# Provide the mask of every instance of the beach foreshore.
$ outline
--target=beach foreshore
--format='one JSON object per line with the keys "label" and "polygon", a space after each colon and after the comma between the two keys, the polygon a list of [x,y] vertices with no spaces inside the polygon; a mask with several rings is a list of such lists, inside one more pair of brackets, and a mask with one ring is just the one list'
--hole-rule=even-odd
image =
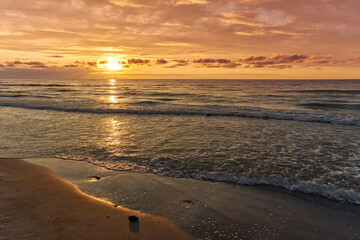
{"label": "beach foreshore", "polygon": [[[44,239],[48,240],[57,239],[150,239],[192,239],[191,237],[165,218],[150,215],[127,209],[93,197],[82,192],[74,185],[67,181],[56,176],[47,168],[29,163],[22,160],[0,158],[0,239]],[[137,218],[129,220],[129,216],[136,216]]]}
{"label": "beach foreshore", "polygon": [[[73,234],[83,239],[118,239],[118,235],[125,239],[186,239],[191,238],[178,228],[179,227],[198,239],[358,239],[360,235],[360,205],[341,202],[303,193],[292,192],[279,188],[264,186],[246,186],[217,182],[202,181],[191,179],[162,177],[153,174],[111,170],[82,161],[76,161],[53,158],[28,158],[26,163],[19,160],[5,159],[0,160],[1,188],[0,198],[7,201],[0,200],[1,224],[0,236],[14,232],[39,236],[47,235],[44,239],[56,239],[55,234],[61,239],[77,239],[65,234]],[[130,232],[128,215],[137,215],[140,219],[140,231],[136,233]],[[152,215],[165,217],[166,219],[152,216]],[[4,222],[8,222],[5,227]]]}

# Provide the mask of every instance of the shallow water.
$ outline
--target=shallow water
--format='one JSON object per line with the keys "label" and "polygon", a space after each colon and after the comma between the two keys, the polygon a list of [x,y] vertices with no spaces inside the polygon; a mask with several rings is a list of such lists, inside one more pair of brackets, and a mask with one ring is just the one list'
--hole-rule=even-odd
{"label": "shallow water", "polygon": [[285,187],[290,190],[307,192],[360,204],[360,81],[293,81],[267,80],[261,81],[205,80],[95,80],[59,81],[51,80],[0,80],[0,155],[8,157],[55,157],[85,161],[113,169],[156,173],[160,175],[179,177],[189,177],[206,180],[225,181],[242,184],[266,184]]}

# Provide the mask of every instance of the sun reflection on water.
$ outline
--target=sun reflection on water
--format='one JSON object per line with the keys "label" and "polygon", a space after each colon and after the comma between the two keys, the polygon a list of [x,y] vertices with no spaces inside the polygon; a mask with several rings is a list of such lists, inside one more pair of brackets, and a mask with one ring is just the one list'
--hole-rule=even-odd
{"label": "sun reflection on water", "polygon": [[116,96],[109,96],[108,99],[109,103],[118,103],[118,98],[117,100]]}
{"label": "sun reflection on water", "polygon": [[116,96],[117,93],[116,88],[116,79],[109,79],[109,84],[110,84],[108,92],[110,96],[108,96],[107,102],[110,103],[117,103],[119,102],[117,97]]}
{"label": "sun reflection on water", "polygon": [[118,118],[106,118],[103,122],[103,129],[105,137],[103,141],[99,141],[98,144],[103,146],[99,146],[106,149],[110,152],[112,156],[120,157],[125,155],[129,155],[125,152],[134,145],[130,136],[128,129],[128,123],[120,121]]}

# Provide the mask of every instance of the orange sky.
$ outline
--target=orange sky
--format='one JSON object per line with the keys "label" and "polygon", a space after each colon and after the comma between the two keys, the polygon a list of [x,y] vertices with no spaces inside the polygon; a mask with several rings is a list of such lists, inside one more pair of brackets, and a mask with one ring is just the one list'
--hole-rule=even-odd
{"label": "orange sky", "polygon": [[0,78],[139,78],[285,78],[360,78],[360,0],[354,0],[112,0],[0,0]]}

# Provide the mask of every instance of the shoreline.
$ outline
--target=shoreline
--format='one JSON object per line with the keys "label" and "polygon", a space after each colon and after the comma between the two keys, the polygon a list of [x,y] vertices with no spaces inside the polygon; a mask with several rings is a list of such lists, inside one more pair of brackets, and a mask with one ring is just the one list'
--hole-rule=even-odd
{"label": "shoreline", "polygon": [[[167,219],[147,214],[121,207],[115,207],[110,203],[87,194],[81,191],[70,182],[55,175],[47,168],[18,159],[0,158],[0,239],[112,239],[193,239]],[[129,221],[129,216],[137,216],[139,221]]]}
{"label": "shoreline", "polygon": [[[175,178],[163,177],[149,173],[141,173],[126,171],[116,171],[97,166],[84,161],[77,161],[47,158],[33,158],[24,160],[50,168],[55,174],[70,181],[86,193],[101,199],[105,199],[121,206],[169,219],[182,229],[199,239],[258,239],[262,238],[275,239],[345,239],[358,238],[360,234],[360,209],[359,205],[329,199],[319,196],[297,192],[293,192],[280,188],[264,186],[247,186],[218,182],[213,182],[184,178]],[[95,180],[90,176],[100,176],[101,180]]]}

